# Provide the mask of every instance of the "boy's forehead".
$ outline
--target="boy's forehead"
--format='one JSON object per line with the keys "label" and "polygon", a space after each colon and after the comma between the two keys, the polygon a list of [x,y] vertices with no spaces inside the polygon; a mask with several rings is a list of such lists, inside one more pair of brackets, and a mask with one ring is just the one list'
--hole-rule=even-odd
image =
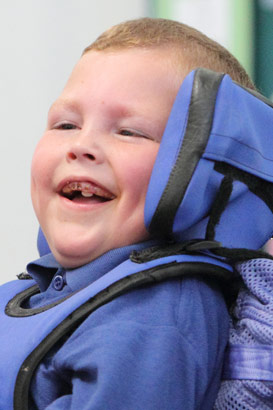
{"label": "boy's forehead", "polygon": [[[70,99],[71,95],[77,95],[86,94],[90,89],[90,101],[94,95],[102,95],[107,90],[109,99],[120,97],[130,97],[136,101],[143,96],[147,96],[150,89],[154,94],[159,96],[164,88],[169,90],[170,97],[173,101],[173,89],[177,91],[182,82],[184,76],[173,69],[173,64],[166,59],[162,59],[163,55],[166,56],[166,51],[159,49],[150,49],[146,50],[138,49],[126,49],[113,52],[97,51],[90,51],[83,55],[74,68],[59,98],[52,106],[54,108],[56,105],[74,110],[76,102]],[[124,100],[124,104],[120,104],[119,111],[122,111],[124,115],[131,115],[131,109]]]}
{"label": "boy's forehead", "polygon": [[93,50],[89,51],[82,56],[75,66],[68,80],[67,84],[74,81],[84,84],[84,77],[90,77],[94,74],[98,79],[108,71],[113,80],[115,77],[115,71],[116,67],[121,72],[130,74],[130,72],[141,75],[141,71],[145,70],[146,75],[151,82],[155,70],[167,70],[171,76],[178,76],[181,82],[187,73],[186,72],[186,63],[185,67],[178,63],[177,54],[176,50],[172,48],[168,49],[166,47],[140,48],[135,47],[123,49],[96,51]]}

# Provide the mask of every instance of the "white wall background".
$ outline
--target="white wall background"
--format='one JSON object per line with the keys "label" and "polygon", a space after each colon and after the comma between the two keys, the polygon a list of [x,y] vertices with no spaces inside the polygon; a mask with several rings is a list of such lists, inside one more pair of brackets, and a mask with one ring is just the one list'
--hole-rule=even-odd
{"label": "white wall background", "polygon": [[44,129],[48,108],[61,91],[73,67],[85,46],[92,42],[100,33],[110,26],[124,20],[146,15],[145,0],[45,0],[1,0],[0,9],[0,47],[1,53],[0,76],[0,116],[1,120],[0,151],[1,198],[0,237],[1,260],[0,283],[15,278],[15,275],[23,271],[27,262],[37,257],[36,240],[38,227],[30,200],[30,166],[32,154],[36,144]]}
{"label": "white wall background", "polygon": [[230,49],[231,37],[230,28],[231,10],[232,4],[231,0],[172,0],[171,11],[172,18],[175,18],[180,21],[196,28],[225,47]]}

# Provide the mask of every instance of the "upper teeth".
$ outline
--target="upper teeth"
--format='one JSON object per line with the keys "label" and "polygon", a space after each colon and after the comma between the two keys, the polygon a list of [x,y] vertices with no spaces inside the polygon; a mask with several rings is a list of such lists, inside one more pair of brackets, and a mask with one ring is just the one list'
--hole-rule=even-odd
{"label": "upper teeth", "polygon": [[72,181],[74,182],[69,182],[63,187],[62,192],[66,194],[70,194],[74,191],[78,191],[82,193],[80,194],[85,197],[91,197],[94,195],[100,196],[109,199],[113,199],[115,195],[113,195],[107,191],[91,183],[87,182],[76,182]]}

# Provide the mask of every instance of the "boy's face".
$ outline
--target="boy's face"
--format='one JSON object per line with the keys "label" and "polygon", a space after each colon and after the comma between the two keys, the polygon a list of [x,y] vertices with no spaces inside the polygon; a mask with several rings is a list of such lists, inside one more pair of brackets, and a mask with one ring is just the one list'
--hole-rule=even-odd
{"label": "boy's face", "polygon": [[39,222],[55,257],[65,267],[76,267],[84,264],[112,249],[139,242],[150,238],[144,226],[144,203],[149,180],[166,122],[182,79],[166,60],[166,51],[132,49],[113,52],[90,52],[84,55],[76,66],[63,92],[50,109],[47,128],[35,151],[32,164],[32,199]]}

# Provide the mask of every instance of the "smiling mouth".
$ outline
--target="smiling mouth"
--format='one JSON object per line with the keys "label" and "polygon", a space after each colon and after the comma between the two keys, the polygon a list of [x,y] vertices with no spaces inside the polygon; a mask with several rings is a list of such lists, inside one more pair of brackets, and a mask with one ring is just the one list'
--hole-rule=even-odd
{"label": "smiling mouth", "polygon": [[67,182],[61,190],[60,195],[72,201],[84,203],[85,202],[104,202],[109,201],[115,198],[115,195],[108,191],[100,187],[89,182],[80,182],[74,181],[72,182]]}

